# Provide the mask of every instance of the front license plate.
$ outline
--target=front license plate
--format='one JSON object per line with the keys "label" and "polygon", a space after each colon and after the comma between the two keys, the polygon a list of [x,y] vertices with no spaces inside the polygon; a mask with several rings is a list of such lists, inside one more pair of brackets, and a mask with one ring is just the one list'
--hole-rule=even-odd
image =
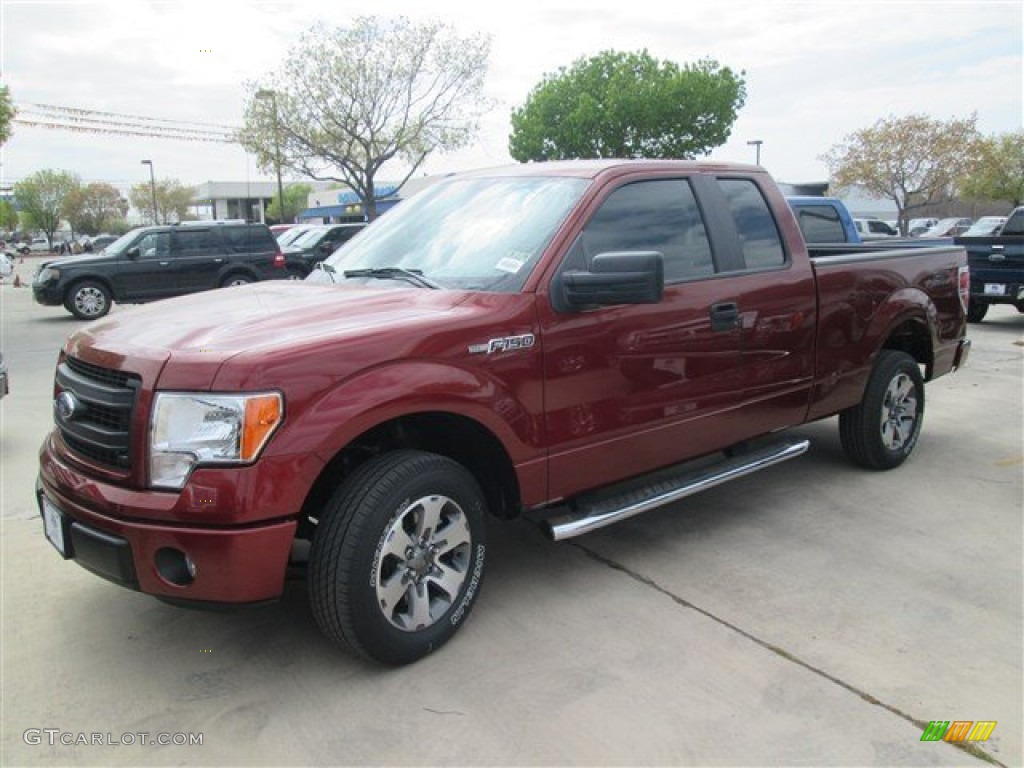
{"label": "front license plate", "polygon": [[62,556],[67,557],[64,533],[63,514],[53,504],[43,497],[42,503],[44,527],[46,537]]}
{"label": "front license plate", "polygon": [[1005,295],[1006,291],[1006,286],[1003,284],[994,284],[986,283],[984,286],[984,295],[999,296]]}

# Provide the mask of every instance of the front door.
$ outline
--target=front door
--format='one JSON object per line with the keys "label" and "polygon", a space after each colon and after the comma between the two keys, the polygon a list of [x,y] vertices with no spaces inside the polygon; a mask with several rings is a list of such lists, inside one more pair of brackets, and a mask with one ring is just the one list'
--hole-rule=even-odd
{"label": "front door", "polygon": [[545,363],[545,406],[549,446],[549,498],[555,500],[594,486],[594,477],[607,483],[707,453],[742,437],[744,429],[738,410],[745,389],[741,366],[741,334],[732,283],[718,276],[735,268],[733,249],[719,247],[716,222],[707,222],[698,203],[699,189],[710,182],[695,175],[687,178],[660,178],[621,183],[606,192],[567,252],[559,270],[586,269],[595,254],[616,251],[657,251],[663,254],[666,286],[663,299],[659,304],[597,307],[583,311],[559,309],[557,275],[538,299]]}

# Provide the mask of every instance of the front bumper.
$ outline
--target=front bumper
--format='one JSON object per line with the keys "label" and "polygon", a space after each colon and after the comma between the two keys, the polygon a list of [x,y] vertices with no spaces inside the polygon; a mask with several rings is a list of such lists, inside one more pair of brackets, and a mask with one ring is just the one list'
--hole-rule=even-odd
{"label": "front bumper", "polygon": [[33,283],[32,288],[34,300],[38,303],[47,306],[57,306],[63,304],[63,298],[58,288],[58,283],[54,282],[52,283]]}
{"label": "front bumper", "polygon": [[[297,524],[294,520],[274,521],[255,525],[204,527],[118,518],[94,508],[97,498],[116,496],[120,489],[80,476],[76,468],[60,462],[60,484],[52,481],[53,474],[40,474],[36,487],[37,501],[47,529],[59,525],[64,557],[121,586],[171,600],[231,604],[261,602],[278,597],[283,590],[284,578]],[[97,492],[88,498],[77,496],[74,488],[89,487]],[[154,506],[165,503],[164,494],[152,493]],[[50,462],[61,461],[51,453],[47,458]],[[49,510],[44,515],[44,500]]]}

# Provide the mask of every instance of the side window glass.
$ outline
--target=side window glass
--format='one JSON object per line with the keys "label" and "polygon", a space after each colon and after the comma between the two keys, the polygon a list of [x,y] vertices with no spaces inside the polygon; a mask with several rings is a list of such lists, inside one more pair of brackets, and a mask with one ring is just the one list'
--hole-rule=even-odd
{"label": "side window glass", "polygon": [[209,230],[200,230],[180,229],[175,231],[175,251],[177,256],[203,256],[216,253],[220,247],[219,239],[216,232]]}
{"label": "side window glass", "polygon": [[761,192],[752,180],[744,179],[719,179],[718,183],[727,200],[736,229],[739,236],[747,269],[759,269],[785,266],[785,254],[775,221]]}
{"label": "side window glass", "polygon": [[169,253],[169,232],[150,232],[143,236],[134,247],[138,248],[141,259],[164,259],[168,257]]}
{"label": "side window glass", "polygon": [[709,276],[715,272],[711,249],[700,211],[689,183],[678,178],[630,183],[612,192],[586,225],[568,258],[579,259],[586,265],[599,253],[614,251],[657,251],[663,254],[666,283]]}
{"label": "side window glass", "polygon": [[806,243],[840,243],[845,241],[846,237],[838,213],[833,207],[825,205],[816,205],[804,207],[796,207],[797,218],[805,239]]}

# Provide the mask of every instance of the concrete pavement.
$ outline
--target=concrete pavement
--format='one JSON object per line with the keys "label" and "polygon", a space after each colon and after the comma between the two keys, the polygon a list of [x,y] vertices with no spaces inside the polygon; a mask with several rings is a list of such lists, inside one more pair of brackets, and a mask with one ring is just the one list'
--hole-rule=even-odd
{"label": "concrete pavement", "polygon": [[[0,285],[0,342],[11,371],[13,394],[0,402],[2,513],[2,695],[0,765],[666,764],[699,765],[958,765],[1024,762],[1022,747],[1022,552],[1024,315],[999,307],[970,332],[975,344],[968,368],[930,384],[923,437],[909,463],[881,475],[854,468],[842,457],[834,419],[800,429],[813,443],[806,457],[571,542],[554,545],[527,523],[493,524],[488,575],[473,617],[444,650],[402,670],[374,667],[330,646],[311,622],[302,581],[294,581],[277,605],[228,613],[187,612],[111,585],[59,558],[43,537],[32,494],[38,445],[50,427],[51,380],[56,353],[65,335],[80,325],[61,309],[34,306],[28,289]],[[919,741],[929,720],[995,720],[997,726],[975,755],[943,742]],[[202,745],[149,745],[160,734],[202,734]]]}

